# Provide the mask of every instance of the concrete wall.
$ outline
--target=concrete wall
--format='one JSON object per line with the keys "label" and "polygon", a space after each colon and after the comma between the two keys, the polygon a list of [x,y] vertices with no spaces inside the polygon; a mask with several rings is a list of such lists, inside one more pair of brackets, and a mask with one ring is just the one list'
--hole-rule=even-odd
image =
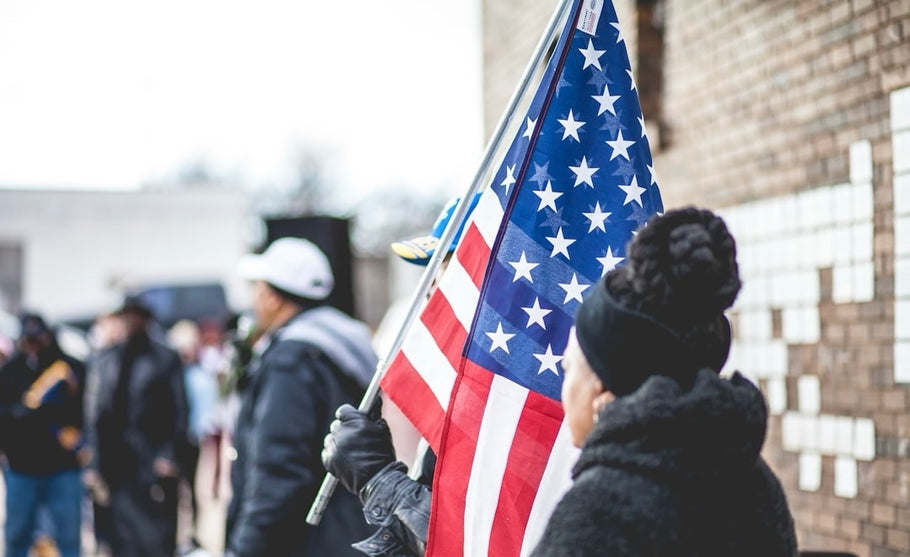
{"label": "concrete wall", "polygon": [[[663,42],[634,43],[636,2],[616,1],[626,43],[637,45],[631,54],[633,69],[638,73],[636,49],[663,48],[659,115],[645,114],[647,120],[658,119],[662,150],[653,154],[666,207],[694,204],[719,210],[728,220],[738,240],[744,289],[731,315],[736,337],[731,362],[755,380],[766,393],[771,414],[764,455],[785,484],[803,549],[845,550],[876,557],[910,554],[910,179],[910,3],[905,0],[861,0],[826,2],[811,0],[665,0],[661,7]],[[510,79],[512,87],[520,70],[503,70],[519,46],[497,43],[499,24],[517,34],[514,21],[493,17],[515,2],[485,1],[486,80]],[[542,26],[553,6],[550,2],[533,7],[540,19],[524,14],[523,24]],[[487,103],[498,102],[503,86],[485,83]],[[649,79],[637,78],[643,96]],[[522,28],[521,34],[538,36],[541,31]],[[654,2],[642,1],[642,8],[653,9]]]}

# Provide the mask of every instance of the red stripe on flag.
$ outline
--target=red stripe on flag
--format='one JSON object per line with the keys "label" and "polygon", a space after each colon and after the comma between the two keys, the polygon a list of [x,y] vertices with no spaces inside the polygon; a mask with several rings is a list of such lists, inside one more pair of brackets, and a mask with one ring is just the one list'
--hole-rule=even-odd
{"label": "red stripe on flag", "polygon": [[464,361],[464,371],[456,382],[444,433],[445,445],[438,454],[434,480],[428,544],[426,555],[455,556],[464,554],[465,499],[470,477],[475,450],[483,416],[494,375],[470,361]]}
{"label": "red stripe on flag", "polygon": [[486,242],[473,221],[465,233],[458,250],[456,254],[459,262],[466,271],[477,288],[481,289],[487,266],[490,261],[490,256],[491,252],[490,247]]}
{"label": "red stripe on flag", "polygon": [[512,442],[507,465],[503,477],[497,508],[490,535],[489,556],[517,555],[522,545],[525,528],[533,506],[539,485],[548,462],[551,451],[560,428],[563,412],[560,403],[531,390],[521,415]]}
{"label": "red stripe on flag", "polygon": [[380,383],[382,389],[402,411],[430,444],[434,451],[438,452],[441,436],[445,421],[445,409],[440,406],[436,397],[421,375],[413,366],[403,352],[399,351]]}
{"label": "red stripe on flag", "polygon": [[437,289],[428,302],[421,314],[420,318],[433,338],[440,350],[447,358],[455,370],[459,368],[462,354],[467,336],[467,332],[461,324],[443,292]]}

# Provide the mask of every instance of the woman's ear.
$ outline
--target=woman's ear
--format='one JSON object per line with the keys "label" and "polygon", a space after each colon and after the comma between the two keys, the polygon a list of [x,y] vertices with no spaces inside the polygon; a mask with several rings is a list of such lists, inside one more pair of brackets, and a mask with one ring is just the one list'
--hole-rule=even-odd
{"label": "woman's ear", "polygon": [[612,392],[608,391],[603,391],[598,395],[596,396],[592,402],[592,408],[594,412],[595,419],[600,412],[603,408],[605,406],[616,398]]}

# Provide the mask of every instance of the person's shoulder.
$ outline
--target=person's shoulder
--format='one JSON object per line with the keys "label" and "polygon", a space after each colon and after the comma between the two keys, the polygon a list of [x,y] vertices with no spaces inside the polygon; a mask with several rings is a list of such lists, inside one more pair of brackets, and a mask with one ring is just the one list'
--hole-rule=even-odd
{"label": "person's shoulder", "polygon": [[272,371],[293,372],[311,367],[318,358],[318,350],[312,345],[306,342],[294,339],[284,339],[280,338],[275,340],[261,358],[261,367]]}

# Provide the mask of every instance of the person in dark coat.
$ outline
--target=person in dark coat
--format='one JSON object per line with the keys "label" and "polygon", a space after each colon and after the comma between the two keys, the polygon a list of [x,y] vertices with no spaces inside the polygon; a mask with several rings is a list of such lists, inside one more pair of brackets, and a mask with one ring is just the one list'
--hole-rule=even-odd
{"label": "person in dark coat", "polygon": [[0,370],[0,451],[5,453],[8,464],[4,471],[6,490],[5,554],[9,557],[26,557],[32,544],[40,510],[46,510],[53,528],[55,541],[62,557],[77,557],[80,553],[80,541],[82,486],[79,451],[82,445],[84,368],[80,361],[64,353],[56,341],[53,332],[39,315],[29,313],[20,317],[21,331],[17,350]]}
{"label": "person in dark coat", "polygon": [[628,246],[628,265],[614,269],[594,286],[577,311],[563,362],[562,402],[574,444],[583,450],[572,472],[574,483],[553,512],[533,557],[612,556],[796,556],[797,551],[793,520],[781,485],[760,455],[766,432],[767,408],[760,390],[736,372],[727,378],[719,375],[730,346],[730,328],[723,312],[732,305],[740,288],[734,241],[722,220],[710,212],[687,207],[651,219]]}
{"label": "person in dark coat", "polygon": [[173,555],[176,547],[178,487],[177,443],[185,437],[187,422],[187,406],[181,360],[176,352],[151,336],[149,330],[153,317],[151,310],[140,298],[127,297],[118,312],[125,324],[126,340],[100,352],[90,365],[86,398],[86,413],[90,443],[95,451],[86,480],[94,494],[110,507],[111,551],[118,557],[159,557]]}
{"label": "person in dark coat", "polygon": [[364,519],[359,502],[352,494],[337,492],[318,527],[309,526],[305,520],[325,472],[320,460],[321,446],[337,407],[360,399],[378,362],[371,348],[369,331],[366,325],[323,303],[333,289],[334,279],[327,258],[315,245],[303,239],[281,238],[272,243],[262,255],[248,255],[241,263],[240,272],[253,283],[253,305],[258,329],[263,331],[241,383],[241,404],[234,433],[237,458],[231,469],[232,497],[227,516],[226,556],[247,557],[341,557],[358,555],[350,545],[374,532]]}

